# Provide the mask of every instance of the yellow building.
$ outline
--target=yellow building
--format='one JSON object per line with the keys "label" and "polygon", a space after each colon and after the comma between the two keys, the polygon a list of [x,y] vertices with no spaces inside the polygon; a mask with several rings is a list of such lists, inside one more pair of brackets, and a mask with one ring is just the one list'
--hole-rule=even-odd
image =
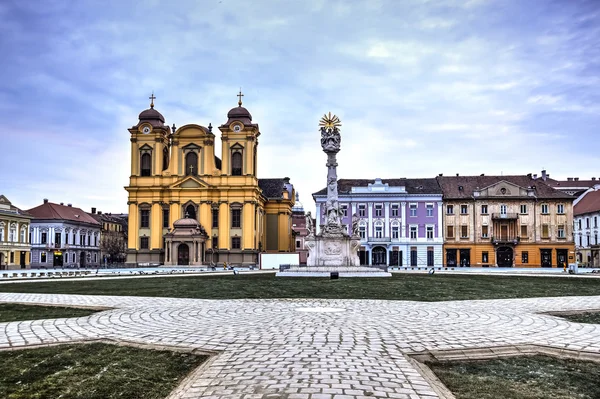
{"label": "yellow building", "polygon": [[258,179],[257,166],[259,126],[252,122],[252,115],[242,105],[240,92],[239,105],[228,112],[226,122],[220,126],[222,149],[220,158],[215,155],[215,137],[212,126],[189,124],[176,129],[165,124],[165,118],[154,108],[153,97],[150,107],[139,115],[139,122],[128,130],[131,134],[131,183],[127,186],[129,211],[127,263],[176,264],[182,265],[219,263],[244,264],[256,264],[259,252],[291,252],[293,248],[291,217],[295,194],[288,178]]}
{"label": "yellow building", "polygon": [[573,222],[573,205],[574,197],[551,188],[541,180],[526,176],[485,176],[439,176],[438,181],[443,192],[444,219],[444,265],[449,266],[461,266],[484,267],[488,266],[511,267],[563,267],[574,261]]}
{"label": "yellow building", "polygon": [[0,195],[0,270],[15,269],[24,269],[29,267],[31,259],[31,245],[29,239],[29,228],[32,216],[12,205],[10,201],[3,195]]}

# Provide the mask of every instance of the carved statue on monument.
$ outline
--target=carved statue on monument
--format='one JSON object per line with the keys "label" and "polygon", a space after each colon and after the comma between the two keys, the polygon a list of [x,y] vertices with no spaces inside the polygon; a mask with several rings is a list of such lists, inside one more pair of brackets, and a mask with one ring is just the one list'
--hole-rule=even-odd
{"label": "carved statue on monument", "polygon": [[355,212],[352,216],[352,236],[355,237],[359,237],[359,225],[358,216]]}
{"label": "carved statue on monument", "polygon": [[314,234],[314,226],[310,210],[306,215],[305,217],[306,219],[306,228],[308,232],[308,236],[313,236]]}

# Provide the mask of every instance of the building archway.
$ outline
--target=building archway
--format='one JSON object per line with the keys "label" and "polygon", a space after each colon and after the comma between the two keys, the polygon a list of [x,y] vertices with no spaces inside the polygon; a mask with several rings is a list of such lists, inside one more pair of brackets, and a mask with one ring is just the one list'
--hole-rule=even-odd
{"label": "building archway", "polygon": [[513,256],[514,252],[512,248],[511,247],[503,246],[505,247],[500,247],[498,248],[496,253],[497,265],[499,267],[512,267],[513,265]]}
{"label": "building archway", "polygon": [[80,263],[79,267],[85,267],[86,263],[86,255],[85,251],[81,251],[83,252],[80,252]]}
{"label": "building archway", "polygon": [[379,247],[374,247],[372,250],[372,265],[386,265],[387,263],[387,250],[383,247],[377,246]]}
{"label": "building archway", "polygon": [[177,264],[180,265],[189,265],[190,261],[189,256],[189,246],[184,243],[179,244],[177,251],[178,253],[178,260]]}

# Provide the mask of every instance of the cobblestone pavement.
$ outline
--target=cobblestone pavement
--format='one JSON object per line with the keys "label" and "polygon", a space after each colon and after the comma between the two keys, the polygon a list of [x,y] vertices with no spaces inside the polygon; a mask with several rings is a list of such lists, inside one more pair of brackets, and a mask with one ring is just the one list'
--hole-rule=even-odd
{"label": "cobblestone pavement", "polygon": [[0,348],[16,347],[100,338],[154,345],[168,345],[220,352],[180,388],[173,398],[286,398],[290,399],[433,398],[438,397],[428,383],[410,363],[405,354],[419,351],[533,344],[600,353],[600,325],[573,323],[541,312],[600,309],[600,296],[445,302],[424,303],[420,302],[365,300],[221,300],[0,293],[0,302],[11,302],[110,307],[114,309],[79,318],[0,323]]}

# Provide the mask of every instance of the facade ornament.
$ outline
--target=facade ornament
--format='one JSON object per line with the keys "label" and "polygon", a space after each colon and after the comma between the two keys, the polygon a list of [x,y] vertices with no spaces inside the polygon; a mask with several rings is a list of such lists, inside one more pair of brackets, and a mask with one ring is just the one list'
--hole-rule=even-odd
{"label": "facade ornament", "polygon": [[308,232],[308,236],[313,236],[314,234],[314,226],[310,210],[306,215],[306,228]]}

